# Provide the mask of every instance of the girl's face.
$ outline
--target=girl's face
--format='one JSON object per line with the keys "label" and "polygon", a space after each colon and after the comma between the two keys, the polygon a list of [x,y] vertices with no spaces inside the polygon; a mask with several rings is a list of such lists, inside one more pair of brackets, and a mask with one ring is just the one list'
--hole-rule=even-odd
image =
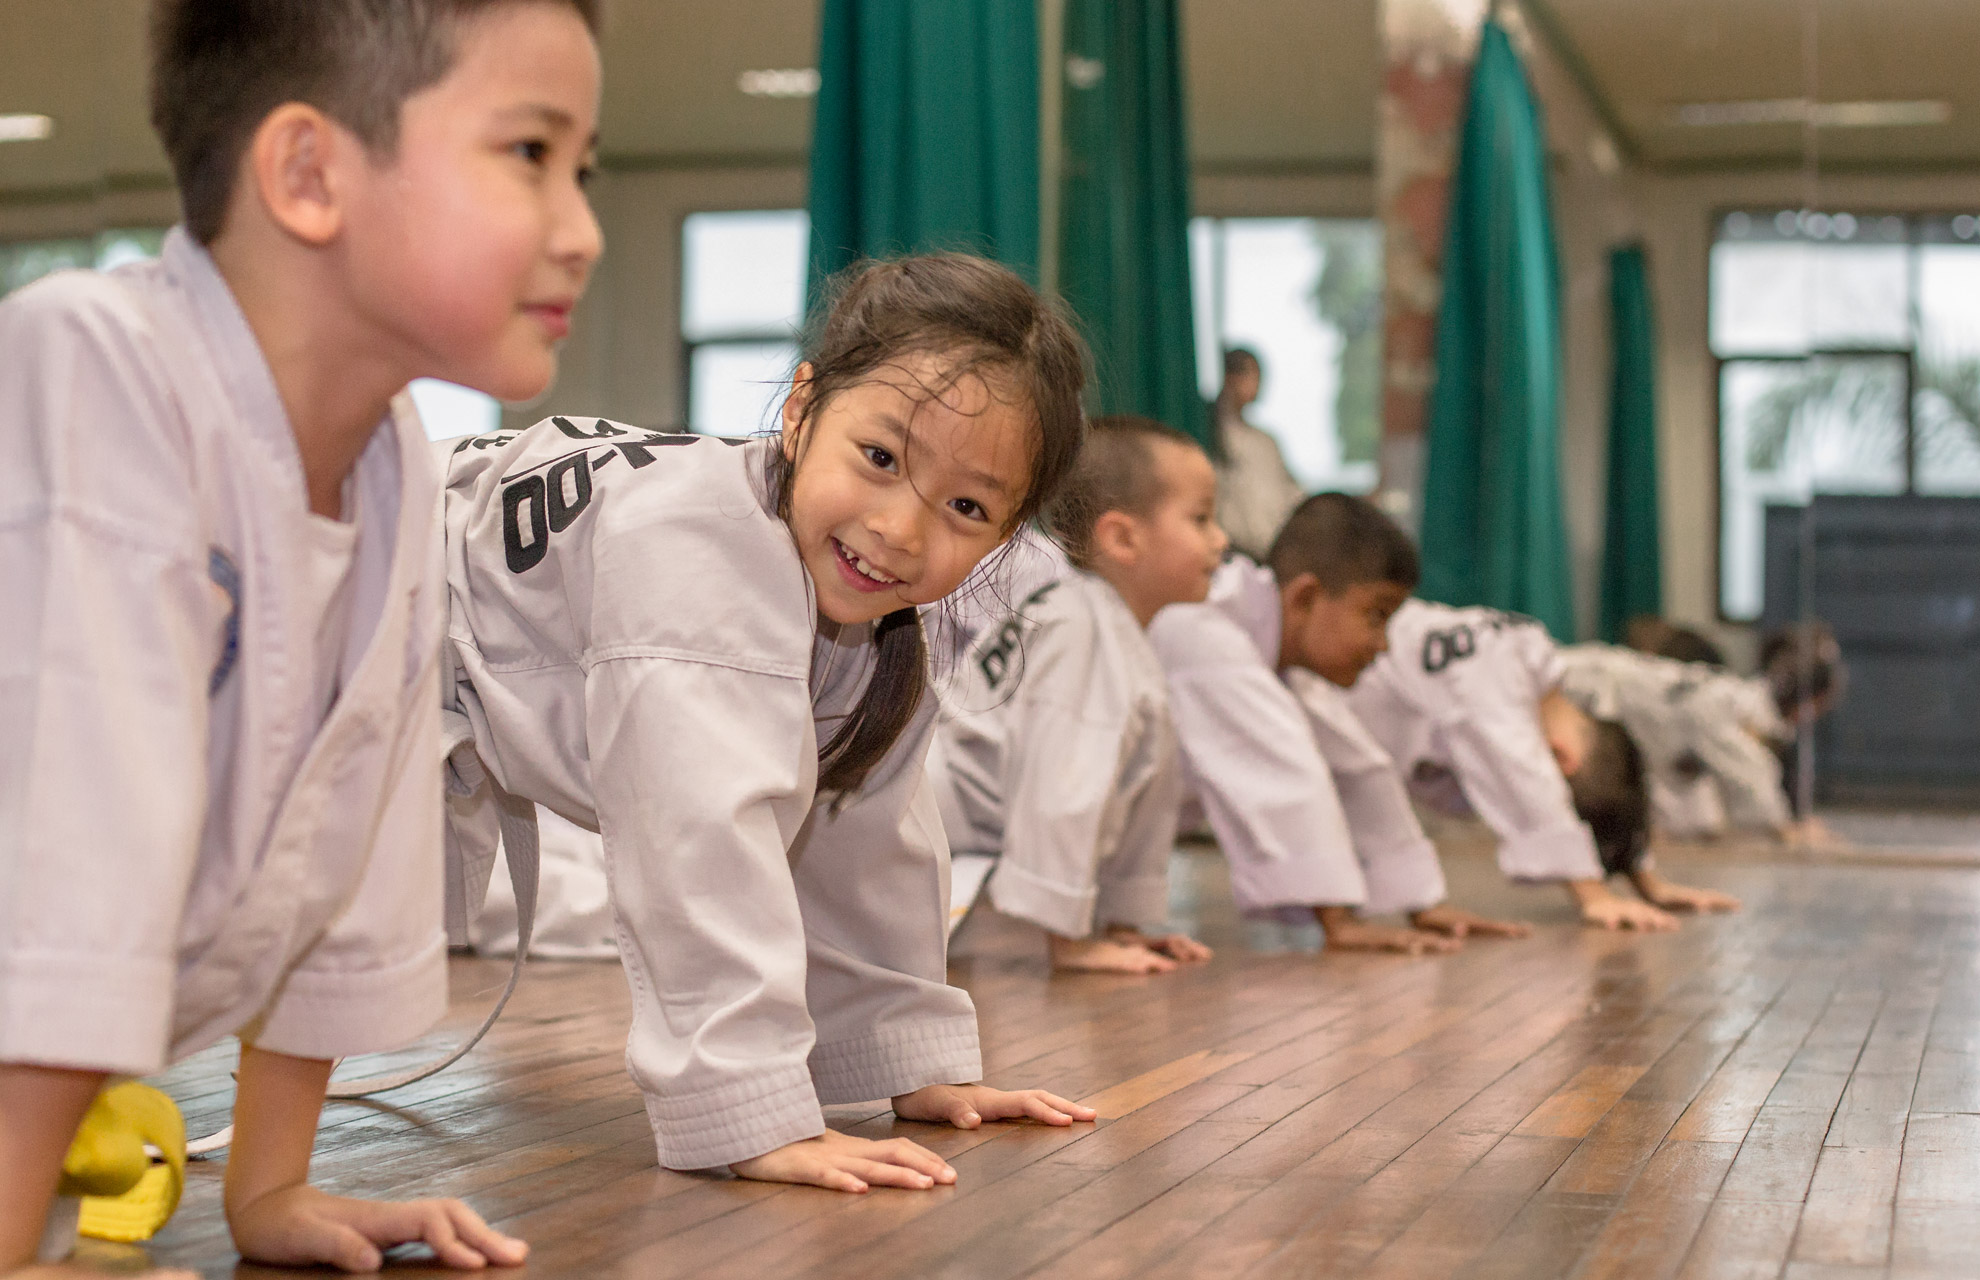
{"label": "girl's face", "polygon": [[834,396],[804,423],[810,368],[802,365],[782,413],[784,450],[798,461],[789,496],[790,527],[816,591],[820,615],[838,624],[870,623],[900,608],[931,603],[952,593],[979,562],[1005,540],[1030,480],[1030,416],[974,373],[945,387],[947,360],[931,354],[904,357]]}

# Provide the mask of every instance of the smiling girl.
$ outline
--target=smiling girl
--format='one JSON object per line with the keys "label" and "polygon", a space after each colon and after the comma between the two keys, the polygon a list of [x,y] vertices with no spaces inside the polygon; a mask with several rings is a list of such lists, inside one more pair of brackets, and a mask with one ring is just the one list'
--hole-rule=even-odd
{"label": "smiling girl", "polygon": [[935,710],[917,607],[942,599],[1049,499],[1082,444],[1083,347],[1067,321],[1008,270],[967,256],[937,255],[869,265],[842,280],[795,373],[777,437],[739,443],[566,418],[459,442],[450,459],[445,506],[455,708],[473,743],[454,754],[453,842],[462,886],[485,884],[501,805],[532,800],[602,833],[622,955],[634,1000],[628,1064],[644,1094],[662,1165],[864,1192],[870,1184],[926,1188],[956,1177],[940,1158],[909,1140],[869,1141],[827,1129],[820,1105],[890,1097],[898,1117],[966,1127],[1019,1116],[1063,1126],[1095,1113],[1040,1090],[1009,1092],[983,1085],[973,1003],[945,981],[947,852],[923,766]]}

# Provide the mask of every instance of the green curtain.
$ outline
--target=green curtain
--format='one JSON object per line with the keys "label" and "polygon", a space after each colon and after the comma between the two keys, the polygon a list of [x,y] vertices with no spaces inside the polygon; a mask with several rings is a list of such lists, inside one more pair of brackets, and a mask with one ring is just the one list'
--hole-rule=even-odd
{"label": "green curtain", "polygon": [[1502,27],[1490,21],[1484,27],[1454,174],[1443,265],[1443,297],[1437,333],[1436,380],[1430,407],[1421,530],[1424,597],[1455,604],[1485,604],[1531,615],[1564,642],[1575,636],[1569,553],[1559,473],[1560,290],[1548,189],[1543,121],[1522,67]]}
{"label": "green curtain", "polygon": [[1098,413],[1139,413],[1183,429],[1210,446],[1210,420],[1196,383],[1188,238],[1190,203],[1180,28],[1176,0],[1068,0],[1065,16],[1065,86],[1058,284],[1092,344],[1096,371],[1092,403]]}
{"label": "green curtain", "polygon": [[863,257],[942,249],[965,250],[998,259],[1036,282],[1039,200],[1038,38],[1035,5],[1029,0],[824,0],[819,60],[821,83],[816,105],[810,170],[811,284]]}
{"label": "green curtain", "polygon": [[1601,597],[1601,636],[1612,642],[1619,642],[1628,619],[1642,614],[1659,615],[1663,612],[1660,537],[1660,496],[1656,434],[1654,314],[1643,246],[1629,245],[1613,249],[1610,256],[1613,362],[1609,435],[1607,505]]}

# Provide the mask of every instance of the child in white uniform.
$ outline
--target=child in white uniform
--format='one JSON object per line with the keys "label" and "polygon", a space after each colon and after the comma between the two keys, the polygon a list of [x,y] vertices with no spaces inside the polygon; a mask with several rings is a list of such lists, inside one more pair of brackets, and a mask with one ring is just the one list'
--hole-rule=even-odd
{"label": "child in white uniform", "polygon": [[1095,420],[1079,465],[1052,513],[1051,526],[1071,552],[1073,567],[1028,593],[1015,610],[985,630],[962,663],[939,734],[938,796],[951,845],[958,852],[998,857],[988,890],[995,907],[1045,930],[1054,969],[1167,972],[1183,961],[1209,959],[1209,949],[1182,934],[1150,935],[1168,916],[1167,874],[1180,798],[1180,774],[1161,668],[1143,633],[1150,619],[1167,604],[1201,599],[1227,542],[1214,521],[1217,475],[1200,447],[1186,435],[1146,418],[1124,416]]}
{"label": "child in white uniform", "polygon": [[[1348,706],[1345,690],[1386,645],[1384,625],[1417,582],[1417,556],[1405,533],[1365,500],[1338,494],[1309,497],[1295,510],[1272,545],[1270,569],[1236,557],[1220,570],[1205,604],[1166,608],[1149,631],[1167,674],[1188,776],[1230,866],[1234,898],[1250,914],[1307,915],[1320,921],[1329,950],[1446,951],[1467,934],[1525,936],[1526,926],[1485,918],[1450,906],[1436,851],[1422,831],[1393,762]],[[1406,912],[1408,929],[1370,923],[1363,916]]]}
{"label": "child in white uniform", "polygon": [[30,1260],[76,1123],[107,1075],[145,1074],[235,1033],[243,1040],[224,1208],[236,1247],[251,1261],[376,1269],[384,1247],[422,1238],[453,1268],[519,1263],[526,1252],[457,1202],[363,1203],[310,1188],[308,1158],[333,1059],[409,1042],[445,1011],[437,658],[443,618],[428,445],[401,388],[430,374],[516,400],[540,393],[555,371],[555,345],[601,245],[581,190],[599,95],[594,6],[577,1],[235,3],[217,20],[210,4],[174,0],[154,13],[152,113],[177,176],[185,216],[157,263],[49,278],[0,303],[1,562],[11,598],[0,632],[0,1143],[0,1272]]}
{"label": "child in white uniform", "polygon": [[496,805],[534,801],[601,833],[634,1011],[627,1061],[645,1096],[661,1164],[859,1191],[876,1184],[928,1188],[955,1175],[934,1153],[903,1139],[879,1143],[827,1129],[820,1104],[892,1097],[897,1116],[962,1126],[1023,1116],[1063,1125],[1095,1113],[1042,1091],[1006,1092],[983,1085],[971,999],[946,983],[946,848],[923,763],[936,712],[917,609],[947,595],[1051,495],[1080,448],[1083,349],[1070,325],[1009,270],[974,258],[937,255],[871,265],[848,276],[811,336],[782,411],[783,437],[735,442],[563,418],[460,443],[448,470],[445,512],[455,703],[473,746],[455,753],[457,880],[471,906],[494,850]]}
{"label": "child in white uniform", "polygon": [[[1601,849],[1569,783],[1599,746],[1608,758],[1627,743],[1605,734],[1561,693],[1562,658],[1543,626],[1533,620],[1482,607],[1456,608],[1412,599],[1404,603],[1388,624],[1389,651],[1372,663],[1350,693],[1350,703],[1420,796],[1432,804],[1474,812],[1498,835],[1500,868],[1515,881],[1555,881],[1564,884],[1586,922],[1610,928],[1673,929],[1677,922],[1665,909],[1734,910],[1739,903],[1724,894],[1677,884],[1662,877],[1648,861],[1641,833],[1618,829],[1607,849]],[[1647,901],[1629,901],[1606,888],[1612,871],[1625,872]],[[1604,797],[1631,785],[1625,776]]]}
{"label": "child in white uniform", "polygon": [[1610,645],[1584,644],[1562,648],[1564,693],[1593,717],[1621,722],[1643,754],[1649,777],[1653,821],[1661,831],[1678,838],[1710,838],[1732,828],[1759,830],[1787,838],[1793,825],[1774,743],[1785,738],[1787,731],[1764,681],[1744,678],[1702,663],[1680,662]]}

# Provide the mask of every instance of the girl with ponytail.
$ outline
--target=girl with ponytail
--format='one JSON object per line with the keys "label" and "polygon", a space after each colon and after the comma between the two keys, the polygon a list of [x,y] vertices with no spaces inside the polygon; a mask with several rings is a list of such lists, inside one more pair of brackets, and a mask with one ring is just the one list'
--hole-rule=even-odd
{"label": "girl with ponytail", "polygon": [[875,1184],[924,1188],[955,1179],[940,1157],[907,1140],[871,1141],[828,1130],[820,1106],[890,1096],[900,1118],[964,1126],[1013,1117],[1066,1125],[1094,1113],[1039,1089],[1009,1092],[982,1085],[975,1012],[967,994],[946,984],[947,853],[923,765],[936,711],[918,610],[947,596],[1049,500],[1081,448],[1084,348],[1066,319],[1007,269],[964,255],[933,255],[860,265],[835,282],[809,331],[774,437],[734,442],[561,417],[451,446],[445,507],[457,748],[449,807],[450,885],[458,928],[485,886],[500,816],[536,802],[602,834],[620,949],[634,999],[628,1065],[643,1090],[662,1165],[861,1191]]}

